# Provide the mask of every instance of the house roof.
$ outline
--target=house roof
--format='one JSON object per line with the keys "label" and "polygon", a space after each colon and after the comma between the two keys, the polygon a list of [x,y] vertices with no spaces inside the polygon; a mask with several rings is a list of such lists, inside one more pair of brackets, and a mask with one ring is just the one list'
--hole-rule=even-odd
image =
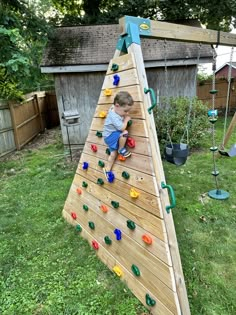
{"label": "house roof", "polygon": [[[118,23],[108,25],[97,25],[66,27],[59,27],[54,30],[53,34],[50,38],[44,51],[41,63],[41,67],[58,67],[108,64],[113,57],[120,34]],[[141,44],[144,60],[147,62],[160,61],[165,59],[165,55],[167,52],[167,60],[185,60],[186,62],[189,60],[195,59],[195,65],[198,53],[199,45],[191,43],[185,43],[173,41],[168,41],[165,50],[164,45],[164,40],[153,39],[149,38],[141,38]],[[211,62],[212,58],[212,51],[210,45],[201,45],[200,52],[201,63],[207,62]]]}
{"label": "house roof", "polygon": [[[215,71],[215,73],[216,75],[219,71],[228,66],[230,66],[230,62],[228,62],[224,64]],[[231,64],[232,68],[236,69],[236,62],[232,62]]]}

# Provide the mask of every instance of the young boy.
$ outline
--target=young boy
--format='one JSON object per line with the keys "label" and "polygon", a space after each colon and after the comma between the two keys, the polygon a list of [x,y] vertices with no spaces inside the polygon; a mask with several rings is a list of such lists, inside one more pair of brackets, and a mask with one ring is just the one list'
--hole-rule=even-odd
{"label": "young boy", "polygon": [[125,157],[128,157],[132,154],[125,147],[126,141],[128,136],[128,132],[126,129],[128,121],[131,119],[128,114],[134,102],[132,96],[128,92],[122,91],[115,95],[114,101],[114,105],[110,108],[104,124],[103,134],[104,140],[110,151],[110,154],[108,159],[108,163],[104,171],[106,178],[111,170],[117,155],[117,153]]}

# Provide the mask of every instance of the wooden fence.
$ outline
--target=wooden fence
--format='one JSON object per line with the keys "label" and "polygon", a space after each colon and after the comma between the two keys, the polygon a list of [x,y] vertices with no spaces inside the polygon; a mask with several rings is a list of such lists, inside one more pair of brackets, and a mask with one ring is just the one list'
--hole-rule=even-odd
{"label": "wooden fence", "polygon": [[40,133],[44,132],[45,128],[50,128],[59,125],[59,117],[55,92],[35,92],[26,95],[25,101],[21,103],[1,102],[0,105],[0,157],[16,149],[19,150],[36,136]]}
{"label": "wooden fence", "polygon": [[[228,83],[226,79],[216,79],[215,84],[215,89],[219,91],[215,95],[215,108],[219,110],[219,113],[225,112],[227,96],[228,88]],[[208,92],[213,89],[212,88],[212,81],[206,81],[202,83],[198,83],[197,88],[197,97],[209,106],[210,109],[212,106],[212,95]],[[229,96],[229,111],[233,113],[236,109],[236,83],[232,80],[229,91],[230,91]]]}

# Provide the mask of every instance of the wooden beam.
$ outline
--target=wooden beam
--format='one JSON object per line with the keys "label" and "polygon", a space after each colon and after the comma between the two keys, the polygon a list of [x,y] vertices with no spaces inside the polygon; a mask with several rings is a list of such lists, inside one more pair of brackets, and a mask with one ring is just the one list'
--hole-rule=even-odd
{"label": "wooden beam", "polygon": [[[150,33],[147,35],[139,34],[142,36],[159,39],[163,39],[179,41],[188,42],[192,42],[216,45],[216,44],[226,46],[236,46],[236,34],[233,34],[225,32],[207,29],[203,29],[199,27],[195,27],[177,24],[159,21],[150,20]],[[119,21],[121,33],[126,33],[126,20],[123,16]],[[140,25],[142,24],[142,20],[140,17]]]}

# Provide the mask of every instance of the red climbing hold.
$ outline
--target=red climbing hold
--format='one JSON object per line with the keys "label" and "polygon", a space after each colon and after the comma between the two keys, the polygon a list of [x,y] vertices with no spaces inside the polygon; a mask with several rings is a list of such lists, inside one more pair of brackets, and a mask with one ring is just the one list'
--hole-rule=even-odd
{"label": "red climbing hold", "polygon": [[75,212],[71,212],[71,216],[75,221],[77,218],[77,214]]}
{"label": "red climbing hold", "polygon": [[99,245],[97,241],[93,240],[92,243],[92,247],[96,250],[100,249],[99,248]]}
{"label": "red climbing hold", "polygon": [[95,144],[91,144],[91,149],[93,152],[97,152],[97,146]]}
{"label": "red climbing hold", "polygon": [[127,142],[126,142],[128,147],[133,148],[135,147],[135,140],[133,138],[129,137],[127,138]]}

